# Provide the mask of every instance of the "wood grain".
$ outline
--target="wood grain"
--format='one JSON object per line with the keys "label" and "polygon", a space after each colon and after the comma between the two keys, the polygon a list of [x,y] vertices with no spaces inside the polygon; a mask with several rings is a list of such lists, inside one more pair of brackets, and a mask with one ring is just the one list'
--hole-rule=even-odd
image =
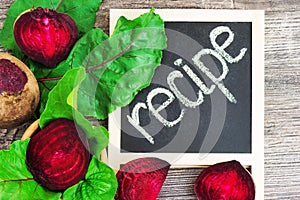
{"label": "wood grain", "polygon": [[[261,112],[265,112],[265,199],[300,199],[300,107],[300,4],[298,0],[198,0],[171,0],[167,1],[163,0],[121,0],[108,1],[104,0],[98,12],[96,26],[101,28],[108,34],[109,9],[114,8],[199,8],[212,9],[216,8],[221,9],[265,9],[265,109]],[[158,199],[180,199],[189,200],[196,199],[193,190],[193,184],[196,178],[199,173],[199,169],[172,169],[169,174]],[[0,130],[0,144],[1,148],[7,148],[9,143],[14,140],[19,138],[24,127],[20,127],[19,130]],[[2,28],[8,8],[13,1],[11,0],[1,0],[0,5],[0,29]]]}

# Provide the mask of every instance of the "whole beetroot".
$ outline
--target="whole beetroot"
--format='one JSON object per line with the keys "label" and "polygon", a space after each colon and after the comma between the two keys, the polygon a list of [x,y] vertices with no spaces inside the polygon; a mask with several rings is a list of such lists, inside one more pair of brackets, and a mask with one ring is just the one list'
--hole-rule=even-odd
{"label": "whole beetroot", "polygon": [[29,57],[33,60],[43,64],[47,67],[51,68],[55,67],[58,63],[66,58],[71,50],[78,37],[78,30],[77,26],[75,22],[71,17],[66,14],[62,13],[46,8],[42,8],[38,7],[26,11],[19,16],[16,20],[14,24],[14,36],[17,44],[22,51]]}
{"label": "whole beetroot", "polygon": [[234,160],[234,161],[225,162],[216,164],[209,167],[203,170],[198,177],[195,183],[194,189],[197,196],[199,200],[255,200],[255,186],[253,180],[251,176],[248,172],[239,162]]}
{"label": "whole beetroot", "polygon": [[65,119],[57,119],[51,123],[32,137],[29,143],[26,154],[26,163],[29,170],[33,175],[34,179],[43,186],[50,190],[57,191],[62,191],[75,184],[84,178],[88,168],[90,159],[90,152],[86,149],[87,141],[82,142],[82,141],[78,134],[83,131],[78,127],[77,127],[73,121]]}
{"label": "whole beetroot", "polygon": [[114,200],[156,200],[157,197],[166,178],[170,165],[169,163],[163,160],[157,158],[151,157],[141,158],[133,160],[127,163],[119,170],[117,174],[118,186],[117,192]]}

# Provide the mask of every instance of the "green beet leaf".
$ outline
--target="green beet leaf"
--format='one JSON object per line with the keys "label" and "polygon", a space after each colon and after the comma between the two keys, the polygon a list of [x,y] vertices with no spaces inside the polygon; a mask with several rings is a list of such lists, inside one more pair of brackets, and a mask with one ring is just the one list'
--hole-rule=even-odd
{"label": "green beet leaf", "polygon": [[[78,95],[79,99],[78,104],[78,108],[83,114],[95,116],[92,114],[96,112],[96,117],[100,119],[105,119],[113,111],[118,107],[125,106],[131,102],[136,94],[142,89],[146,87],[150,84],[154,71],[160,64],[162,56],[162,51],[166,46],[166,39],[164,31],[164,24],[160,17],[152,10],[148,13],[144,14],[132,21],[126,19],[122,16],[118,21],[113,35],[107,41],[103,42],[90,53],[84,66],[87,68],[88,74],[87,79],[81,84]],[[83,105],[87,101],[95,105],[94,109],[88,109]],[[87,94],[96,94],[94,95],[85,95]]]}
{"label": "green beet leaf", "polygon": [[80,200],[84,199],[95,200],[110,200],[114,198],[118,185],[114,171],[108,166],[102,162],[93,157],[90,163],[89,168],[86,175],[84,180],[81,181],[75,185],[67,189],[63,194],[63,200]]}
{"label": "green beet leaf", "polygon": [[31,69],[38,81],[41,93],[41,98],[40,102],[39,113],[42,113],[48,100],[48,94],[67,71],[73,68],[82,66],[83,61],[89,53],[94,48],[99,44],[108,38],[108,37],[103,31],[98,28],[96,28],[89,31],[77,41],[69,55],[67,59],[61,62],[57,67],[53,69],[44,68],[39,64],[34,62],[30,63]]}
{"label": "green beet leaf", "polygon": [[96,18],[96,13],[102,1],[103,0],[60,0],[42,0],[34,1],[22,0],[16,0],[10,7],[8,11],[7,16],[3,28],[0,33],[0,43],[3,47],[12,51],[14,55],[21,59],[23,55],[21,51],[17,45],[14,38],[13,31],[13,27],[14,23],[17,18],[21,13],[34,7],[40,7],[54,9],[59,5],[58,12],[62,12],[67,14],[73,18],[77,25],[79,32],[80,36],[92,29],[94,25]]}
{"label": "green beet leaf", "polygon": [[166,46],[166,36],[164,30],[164,22],[152,9],[149,13],[146,13],[131,21],[123,17],[118,20],[114,33],[110,38],[101,43],[90,52],[85,59],[82,64],[86,69],[87,77],[82,83],[79,88],[78,95],[78,110],[86,116],[92,116],[101,119],[107,118],[108,114],[114,111],[116,108],[128,105],[139,91],[149,85],[153,76],[155,69],[160,65],[162,57],[162,51]]}
{"label": "green beet leaf", "polygon": [[32,174],[28,171],[25,163],[26,159],[26,150],[30,139],[22,141],[16,141],[12,143],[9,150],[1,150],[0,153],[0,189],[0,199],[10,200],[21,199],[42,200],[40,199],[57,200],[61,197],[61,193],[57,193],[49,191],[42,187],[33,179]]}
{"label": "green beet leaf", "polygon": [[76,110],[76,103],[77,91],[80,84],[86,77],[85,68],[77,68],[75,69],[69,70],[57,84],[49,94],[49,98],[45,109],[40,118],[40,124],[41,128],[43,128],[54,119],[64,118],[76,121],[76,122],[85,132],[89,142],[89,146],[92,154],[99,158],[101,152],[108,144],[108,132],[105,127],[101,126],[93,126],[81,113]]}
{"label": "green beet leaf", "polygon": [[96,13],[98,10],[102,2],[102,0],[60,0],[63,1],[63,2],[60,7],[59,6],[58,12],[62,12],[67,14],[73,18],[77,25],[78,26],[79,36],[81,36],[93,28],[96,20]]}
{"label": "green beet leaf", "polygon": [[73,90],[77,88],[80,83],[84,80],[86,76],[85,71],[83,68],[76,68],[78,69],[73,69],[68,71],[65,75],[57,84],[49,94],[48,98],[48,102],[44,111],[40,117],[40,124],[41,128],[43,128],[53,120],[55,119],[64,118],[68,119],[73,120],[73,108],[72,106],[68,104],[67,100],[69,96],[73,91]]}

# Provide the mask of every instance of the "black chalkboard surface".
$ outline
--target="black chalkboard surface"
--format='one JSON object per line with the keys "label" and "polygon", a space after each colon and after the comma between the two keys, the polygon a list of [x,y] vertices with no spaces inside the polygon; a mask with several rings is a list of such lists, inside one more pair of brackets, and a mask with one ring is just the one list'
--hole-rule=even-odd
{"label": "black chalkboard surface", "polygon": [[[121,152],[193,153],[251,153],[252,149],[251,112],[252,100],[251,96],[252,84],[252,22],[194,22],[182,21],[180,22],[166,22],[165,27],[168,40],[168,47],[163,54],[162,65],[157,69],[150,86],[139,93],[131,104],[121,109]],[[142,132],[153,138],[146,139]],[[138,127],[133,124],[139,123]]]}

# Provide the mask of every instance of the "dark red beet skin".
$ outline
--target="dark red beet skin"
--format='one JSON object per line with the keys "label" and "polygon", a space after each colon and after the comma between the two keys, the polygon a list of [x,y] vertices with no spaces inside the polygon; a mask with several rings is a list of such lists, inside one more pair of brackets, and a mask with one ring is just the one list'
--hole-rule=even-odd
{"label": "dark red beet skin", "polygon": [[251,176],[241,164],[237,161],[230,161],[216,164],[209,167],[203,170],[198,177],[195,183],[194,189],[197,196],[199,200],[255,200],[255,186],[253,180]]}
{"label": "dark red beet skin", "polygon": [[88,168],[90,159],[90,154],[81,140],[78,134],[78,127],[73,123],[75,122],[65,119],[59,119],[52,122],[47,126],[32,137],[29,143],[26,154],[26,163],[29,170],[33,175],[34,179],[43,186],[50,190],[57,191],[62,191],[75,184],[84,178]]}
{"label": "dark red beet skin", "polygon": [[47,8],[35,8],[23,13],[19,16],[15,22],[14,27],[14,36],[17,44],[20,48],[27,56],[36,61],[41,63],[47,67],[51,68],[55,67],[58,63],[66,58],[71,50],[78,37],[78,31],[77,26],[73,19],[69,16],[65,14],[54,11]]}
{"label": "dark red beet skin", "polygon": [[141,158],[133,160],[127,163],[118,171],[117,175],[118,185],[118,189],[114,200],[156,200],[157,197],[166,178],[170,165],[169,163],[160,159],[156,158],[149,157],[147,158]]}

